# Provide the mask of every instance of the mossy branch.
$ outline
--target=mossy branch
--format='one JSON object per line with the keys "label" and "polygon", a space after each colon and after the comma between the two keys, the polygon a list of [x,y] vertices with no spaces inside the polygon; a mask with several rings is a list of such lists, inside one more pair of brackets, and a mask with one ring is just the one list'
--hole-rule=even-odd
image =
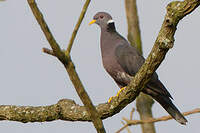
{"label": "mossy branch", "polygon": [[[96,108],[98,116],[102,119],[104,119],[114,115],[119,112],[136,98],[141,90],[145,85],[163,60],[165,56],[169,49],[173,47],[174,41],[174,36],[178,22],[185,16],[190,13],[196,8],[200,5],[200,0],[184,0],[186,1],[173,3],[167,6],[167,13],[160,31],[152,50],[145,62],[139,71],[128,86],[118,97],[114,97],[110,104],[107,103],[99,104]],[[89,111],[87,105],[83,106],[80,106],[71,100],[63,99],[56,104],[49,106],[42,106],[38,107],[24,106],[2,105],[0,107],[0,120],[9,120],[23,122],[34,122],[49,121],[61,119],[61,120],[76,121],[90,121],[94,118],[90,114],[90,109]],[[69,60],[70,64],[68,63],[64,66],[67,70],[72,81],[78,93],[79,93],[79,89],[84,89],[79,79],[75,81],[77,77],[72,76],[78,76],[74,68],[73,64],[68,57],[63,57],[68,59],[64,61]],[[62,50],[60,50],[54,41],[49,43],[53,43],[52,49],[53,49],[52,53],[60,58],[63,58]],[[29,3],[32,10],[39,10],[34,8],[34,0],[28,0]],[[61,53],[61,55],[56,53],[56,52]],[[49,32],[47,38],[49,38]],[[40,20],[37,21],[40,22]]]}

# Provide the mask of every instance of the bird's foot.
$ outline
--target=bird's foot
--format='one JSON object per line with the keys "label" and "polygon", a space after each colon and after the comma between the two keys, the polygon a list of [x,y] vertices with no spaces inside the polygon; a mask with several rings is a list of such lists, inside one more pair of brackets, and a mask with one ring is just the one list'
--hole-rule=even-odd
{"label": "bird's foot", "polygon": [[116,96],[113,96],[109,98],[108,103],[112,103],[111,102],[114,97],[118,97],[123,90],[127,88],[125,87],[122,88],[118,91]]}
{"label": "bird's foot", "polygon": [[112,103],[111,102],[113,98],[113,96],[109,98],[108,103]]}
{"label": "bird's foot", "polygon": [[121,88],[118,92],[116,96],[120,96],[119,95],[124,89],[126,89],[126,87],[122,87],[124,88]]}

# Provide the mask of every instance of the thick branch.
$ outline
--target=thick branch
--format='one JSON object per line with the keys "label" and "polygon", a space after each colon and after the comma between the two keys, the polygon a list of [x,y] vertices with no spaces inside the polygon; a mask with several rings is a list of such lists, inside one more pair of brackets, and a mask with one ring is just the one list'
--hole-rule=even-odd
{"label": "thick branch", "polygon": [[[24,123],[29,122],[40,122],[57,120],[76,121],[91,121],[90,114],[89,116],[88,112],[84,106],[81,106],[77,104],[72,100],[68,99],[62,99],[56,104],[48,106],[40,106],[36,107],[30,106],[21,106],[5,105],[1,105],[0,108],[0,120],[6,120],[24,122]],[[112,116],[118,112],[115,112],[114,107],[106,103],[103,104],[99,104],[96,108],[102,120],[109,117]]]}
{"label": "thick branch", "polygon": [[[25,123],[30,122],[41,122],[58,120],[73,121],[91,121],[91,120],[88,113],[87,112],[86,108],[77,104],[72,100],[68,99],[62,99],[56,104],[51,105],[47,106],[40,106],[36,107],[30,106],[23,106],[5,105],[1,105],[0,108],[0,120],[5,120],[16,121]],[[162,117],[153,119],[145,120],[132,120],[124,119],[128,122],[125,126],[141,124],[146,123],[150,123],[155,122],[164,121],[172,119],[171,116],[164,116]],[[105,119],[115,114],[114,112],[109,111],[113,109],[106,103],[102,104],[100,104],[96,107],[101,117],[101,119]],[[191,114],[200,113],[200,108],[199,108],[186,112],[183,113],[184,116],[191,115]],[[122,130],[125,128],[124,126]]]}
{"label": "thick branch", "polygon": [[[179,21],[186,15],[193,11],[200,4],[200,0],[186,0],[182,2],[174,2],[167,6],[167,13],[165,17],[164,21],[158,36],[153,48],[150,54],[146,60],[144,64],[131,82],[128,86],[124,91],[120,93],[119,97],[114,97],[111,103],[109,105],[108,103],[100,104],[96,107],[97,110],[101,119],[107,118],[117,113],[122,110],[125,106],[133,101],[137,96],[141,90],[160,64],[164,58],[167,52],[173,45],[174,39],[173,37],[176,30],[176,27]],[[14,106],[8,105],[10,106],[4,105],[0,106],[0,116],[1,120],[12,120],[24,122],[45,121],[56,120],[59,118],[63,120],[80,121],[91,121],[90,115],[87,112],[86,108],[82,106],[77,105],[71,100],[62,100],[56,105],[40,107],[29,107],[31,106],[25,107]],[[36,116],[31,114],[35,113],[31,110],[34,109],[38,111]],[[52,118],[51,116],[56,116],[57,112],[59,112],[59,117]],[[40,113],[43,113],[44,116],[41,116]],[[49,108],[51,109],[52,106],[52,109],[49,113]],[[27,114],[26,110],[30,110]],[[28,1],[32,2],[31,0]]]}

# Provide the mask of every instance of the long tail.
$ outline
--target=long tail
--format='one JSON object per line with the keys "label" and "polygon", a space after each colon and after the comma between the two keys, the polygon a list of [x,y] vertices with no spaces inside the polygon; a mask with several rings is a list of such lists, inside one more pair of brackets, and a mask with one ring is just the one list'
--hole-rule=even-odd
{"label": "long tail", "polygon": [[172,102],[170,98],[164,95],[160,95],[154,92],[153,93],[145,92],[146,93],[150,95],[158,102],[159,102],[162,107],[172,116],[175,120],[181,124],[186,125],[187,120],[186,119],[180,112]]}

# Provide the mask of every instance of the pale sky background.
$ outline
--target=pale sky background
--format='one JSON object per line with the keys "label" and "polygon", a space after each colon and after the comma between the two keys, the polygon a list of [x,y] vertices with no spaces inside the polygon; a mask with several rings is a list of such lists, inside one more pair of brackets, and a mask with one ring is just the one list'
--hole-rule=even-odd
{"label": "pale sky background", "polygon": [[[8,0],[4,2],[0,2],[0,35],[1,39],[0,52],[0,91],[0,105],[24,105],[39,106],[55,104],[59,100],[63,98],[74,99],[77,103],[82,104],[74,89],[62,64],[54,57],[44,54],[41,49],[44,47],[50,47],[34,17],[28,5],[26,0]],[[200,70],[199,51],[200,47],[199,39],[200,29],[199,25],[200,21],[200,7],[193,12],[193,13],[186,17],[179,23],[175,38],[176,39],[174,48],[168,52],[165,60],[157,71],[161,80],[174,98],[175,105],[182,111],[188,111],[195,108],[200,107],[200,100],[199,96],[200,92],[199,81]],[[127,34],[127,27],[123,0],[97,0],[91,2],[76,39],[72,51],[72,57],[79,75],[87,91],[95,105],[106,102],[110,96],[116,95],[118,88],[117,86],[104,70],[101,61],[100,48],[99,46],[100,30],[97,25],[87,26],[92,19],[95,13],[101,11],[106,11],[110,13],[115,21],[117,29],[125,38]],[[73,29],[78,18],[85,0],[61,0],[57,1],[43,0],[37,0],[39,7],[43,13],[44,17],[57,41],[62,48],[66,48]],[[146,58],[150,51],[159,31],[166,11],[165,7],[171,0],[138,0],[138,9],[143,43],[144,55]],[[87,122],[68,122],[58,120],[58,121],[39,123],[37,122],[24,124],[19,122],[3,121],[0,122],[0,132],[5,133],[53,133],[57,132],[62,133],[92,133],[96,132],[92,124]],[[182,133],[199,133],[200,114],[196,114],[185,117],[189,120],[187,126],[182,126],[174,120],[156,123],[156,129],[157,133],[181,132]],[[123,116],[128,117],[132,107],[135,107],[135,101],[125,108],[119,113],[114,116],[103,121],[106,129],[108,133],[116,132],[122,126],[121,121]],[[153,107],[153,114],[156,118],[167,114],[166,111],[156,102]],[[132,133],[141,133],[140,126],[131,126]],[[138,115],[136,112],[133,117],[138,120]],[[122,133],[127,133],[125,129]]]}

